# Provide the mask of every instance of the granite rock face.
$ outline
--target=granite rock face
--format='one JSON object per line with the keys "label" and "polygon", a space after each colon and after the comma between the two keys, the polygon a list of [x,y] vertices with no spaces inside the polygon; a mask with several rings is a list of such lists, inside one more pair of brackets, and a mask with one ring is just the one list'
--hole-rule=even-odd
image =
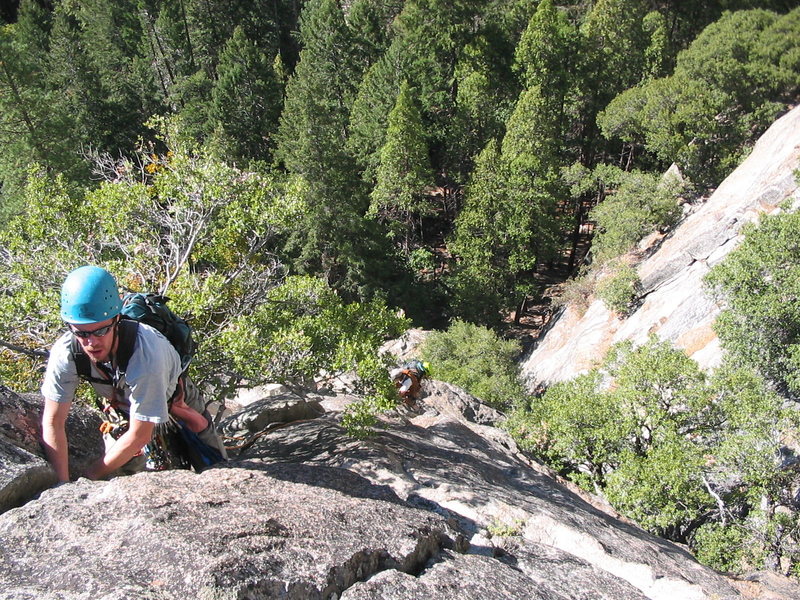
{"label": "granite rock face", "polygon": [[[373,437],[360,441],[347,436],[340,425],[338,408],[352,399],[336,394],[271,393],[247,404],[247,416],[233,414],[222,423],[231,447],[231,461],[199,474],[186,471],[147,473],[100,482],[83,479],[51,489],[29,488],[27,502],[0,515],[0,599],[72,600],[97,599],[219,600],[284,598],[362,600],[542,598],[555,600],[714,599],[763,597],[763,581],[739,582],[698,564],[684,549],[650,535],[618,517],[598,499],[585,494],[528,460],[502,430],[490,425],[501,416],[456,387],[428,380],[415,410],[401,408],[387,416]],[[90,422],[72,421],[69,437],[89,435]],[[779,598],[800,597],[796,587],[781,580]],[[24,413],[26,401],[9,396],[5,401]]]}
{"label": "granite rock face", "polygon": [[329,598],[379,570],[392,569],[415,573],[441,546],[446,525],[441,517],[406,506],[394,497],[353,475],[319,467],[274,467],[261,471],[234,467],[207,471],[199,475],[184,471],[141,474],[104,483],[83,480],[45,492],[40,498],[6,514],[0,523],[0,535],[6,547],[0,556],[4,594],[12,590],[37,599],[56,590],[62,598],[196,598],[201,599],[270,598]]}
{"label": "granite rock face", "polygon": [[640,251],[644,258],[636,265],[643,289],[641,305],[627,319],[621,319],[607,308],[601,300],[594,300],[584,313],[569,305],[553,319],[548,329],[523,361],[522,372],[531,389],[569,379],[592,368],[613,344],[625,340],[643,343],[651,333],[672,342],[707,369],[717,366],[721,359],[721,349],[712,325],[720,309],[704,288],[702,281],[706,273],[740,243],[742,227],[763,215],[777,212],[784,201],[796,203],[800,197],[794,172],[800,165],[800,107],[796,107],[778,120],[764,133],[749,156],[716,190],[705,203],[692,207],[681,223],[667,235],[650,237]]}
{"label": "granite rock face", "polygon": [[[29,395],[19,396],[0,385],[0,512],[19,505],[36,493],[52,486],[57,479],[44,459],[40,441],[40,428],[42,405],[41,398]],[[73,434],[70,441],[70,469],[73,477],[78,477],[103,451],[103,441],[98,429],[100,420],[95,412],[76,404],[68,418],[68,427]]]}

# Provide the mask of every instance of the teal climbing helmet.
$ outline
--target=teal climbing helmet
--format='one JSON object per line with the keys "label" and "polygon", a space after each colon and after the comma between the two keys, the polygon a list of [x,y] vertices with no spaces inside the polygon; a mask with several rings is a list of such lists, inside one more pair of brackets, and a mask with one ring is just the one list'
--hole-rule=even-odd
{"label": "teal climbing helmet", "polygon": [[70,272],[63,283],[61,291],[61,317],[63,321],[73,324],[90,324],[104,321],[113,317],[120,313],[122,305],[115,279],[108,271],[96,266],[83,266]]}

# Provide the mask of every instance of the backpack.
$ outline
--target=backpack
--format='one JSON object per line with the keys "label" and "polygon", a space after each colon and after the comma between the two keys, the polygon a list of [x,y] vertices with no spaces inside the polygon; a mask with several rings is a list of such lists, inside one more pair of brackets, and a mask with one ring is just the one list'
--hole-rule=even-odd
{"label": "backpack", "polygon": [[[119,342],[116,354],[118,370],[123,373],[127,370],[128,363],[133,352],[138,332],[138,326],[140,322],[151,326],[159,331],[168,339],[180,356],[182,371],[185,373],[197,349],[197,344],[193,338],[191,328],[185,320],[173,312],[167,305],[168,297],[153,293],[129,293],[124,297],[119,326]],[[77,340],[73,340],[72,351],[79,376],[85,380],[97,383],[108,383],[108,380],[99,380],[91,376],[91,367],[89,358],[82,350]]]}
{"label": "backpack", "polygon": [[401,368],[407,371],[412,371],[420,380],[427,375],[427,371],[426,364],[416,358],[410,361],[405,363]]}
{"label": "backpack", "polygon": [[185,320],[173,312],[167,305],[169,298],[160,294],[150,293],[129,293],[123,298],[122,317],[147,324],[158,330],[169,340],[180,356],[182,371],[186,371],[197,349],[197,344],[193,338],[191,328]]}

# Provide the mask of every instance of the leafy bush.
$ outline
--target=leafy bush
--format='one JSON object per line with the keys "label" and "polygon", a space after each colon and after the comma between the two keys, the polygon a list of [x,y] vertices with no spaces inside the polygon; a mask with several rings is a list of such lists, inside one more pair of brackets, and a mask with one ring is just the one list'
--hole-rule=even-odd
{"label": "leafy bush", "polygon": [[601,491],[605,484],[605,475],[622,450],[626,433],[623,422],[619,417],[618,408],[612,397],[602,391],[602,375],[597,369],[569,381],[557,383],[550,387],[542,397],[533,399],[529,403],[523,402],[517,403],[503,426],[510,432],[522,449],[530,452],[569,478],[579,482],[590,491]]}
{"label": "leafy bush", "polygon": [[597,286],[596,293],[604,302],[608,308],[624,316],[628,314],[634,301],[640,292],[641,282],[635,268],[627,264],[617,263],[613,268],[612,272],[601,279]]}
{"label": "leafy bush", "polygon": [[[725,307],[714,325],[722,345],[733,361],[749,366],[783,392],[796,395],[800,392],[800,274],[797,238],[800,216],[796,213],[789,212],[762,217],[760,224],[745,226],[743,243],[707,274],[706,283]],[[797,561],[798,515],[788,491],[796,485],[790,472],[784,471],[776,474],[774,465],[781,458],[774,436],[783,435],[789,439],[797,439],[797,417],[788,422],[785,414],[777,410],[766,410],[770,401],[755,394],[739,394],[735,402],[726,400],[739,425],[739,431],[720,445],[718,457],[736,468],[749,483],[747,503],[758,506],[758,510],[753,510],[744,525],[750,553],[744,558],[736,547],[719,544],[711,534],[699,539],[703,551],[721,564],[739,563],[743,560],[764,561],[766,568],[777,568],[781,557]],[[727,387],[752,388],[735,382]]]}
{"label": "leafy bush", "polygon": [[780,387],[800,394],[800,246],[797,241],[797,233],[800,229],[800,213],[784,213],[762,218],[760,225],[750,225],[745,228],[743,243],[708,273],[706,281],[712,291],[726,307],[715,322],[715,329],[725,349],[738,359],[750,365]]}
{"label": "leafy bush", "polygon": [[[785,435],[797,436],[797,414],[781,407],[780,400],[752,370],[724,364],[709,378],[684,353],[653,337],[638,348],[627,342],[612,347],[602,365],[574,379],[552,385],[541,397],[518,403],[504,425],[523,448],[591,492],[603,493],[616,508],[654,533],[698,547],[698,556],[712,564],[734,568],[761,567],[760,560],[778,561],[784,556],[794,561],[797,517],[784,490],[792,489],[792,474],[781,468],[780,451]],[[752,552],[737,552],[743,539]],[[691,533],[703,524],[702,533]]]}
{"label": "leafy bush", "polygon": [[696,556],[702,563],[724,572],[741,572],[747,561],[744,555],[746,534],[743,528],[738,524],[725,524],[718,522],[710,522],[703,525],[694,533],[692,545]]}
{"label": "leafy bush", "polygon": [[[385,339],[399,335],[409,324],[379,301],[345,303],[321,278],[287,277],[277,254],[277,237],[293,228],[306,207],[303,183],[268,171],[242,171],[203,153],[190,152],[172,137],[173,151],[163,155],[142,154],[140,172],[129,163],[117,165],[123,175],[76,196],[69,193],[61,178],[52,179],[38,170],[32,171],[27,191],[27,210],[0,234],[0,284],[6,292],[0,296],[0,340],[29,350],[46,348],[64,329],[58,314],[58,291],[66,273],[82,264],[99,264],[113,272],[122,290],[167,292],[175,311],[188,316],[201,346],[191,367],[197,382],[222,396],[240,384],[255,385],[269,381],[304,383],[323,369],[333,375],[354,371],[359,377],[356,390],[378,410],[397,398],[377,350]],[[0,356],[0,373],[5,381],[34,386],[28,362],[6,360]]]}
{"label": "leafy bush", "polygon": [[619,458],[619,466],[607,477],[606,496],[616,509],[637,521],[641,526],[660,535],[680,539],[691,524],[713,506],[713,499],[708,493],[702,482],[704,458],[703,449],[675,431],[670,431],[661,442],[648,448],[642,456],[630,450]]}
{"label": "leafy bush", "polygon": [[616,258],[632,249],[643,237],[652,232],[673,226],[682,213],[677,200],[683,185],[677,178],[669,176],[663,179],[658,176],[635,172],[622,177],[619,188],[594,208],[591,213],[591,218],[596,221],[598,232],[593,240],[592,253],[596,262],[603,263]]}
{"label": "leafy bush", "polygon": [[518,368],[516,360],[520,352],[519,343],[513,340],[504,340],[497,336],[492,330],[460,321],[455,321],[447,331],[433,333],[426,340],[420,351],[423,360],[430,363],[435,378],[461,387],[490,405],[502,410],[526,395],[518,375]]}

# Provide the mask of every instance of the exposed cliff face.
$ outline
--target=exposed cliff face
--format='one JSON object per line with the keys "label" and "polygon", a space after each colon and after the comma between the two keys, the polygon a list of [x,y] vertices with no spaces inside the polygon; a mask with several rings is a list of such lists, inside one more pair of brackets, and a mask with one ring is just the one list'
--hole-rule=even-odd
{"label": "exposed cliff face", "polygon": [[[368,441],[349,439],[338,424],[339,408],[352,399],[344,395],[276,392],[258,399],[253,393],[247,406],[224,422],[234,460],[200,474],[183,471],[146,473],[99,483],[85,480],[42,491],[38,498],[0,514],[0,598],[17,600],[128,599],[262,599],[275,598],[363,600],[539,598],[557,600],[798,598],[798,589],[783,581],[787,589],[764,597],[761,584],[732,580],[698,564],[684,549],[650,535],[619,518],[598,501],[557,480],[546,469],[526,459],[507,435],[493,426],[502,416],[459,389],[440,382],[428,381],[417,412],[401,411],[387,418],[384,428]],[[71,439],[92,439],[94,424],[78,419],[70,424]],[[0,414],[25,412],[30,404],[9,394],[0,405]],[[28,430],[37,416],[27,413],[21,428]],[[32,496],[43,489],[32,484],[27,491]]]}
{"label": "exposed cliff face", "polygon": [[643,289],[643,302],[628,319],[621,319],[606,308],[601,300],[594,300],[583,314],[572,305],[559,314],[523,362],[522,371],[531,388],[569,379],[592,368],[612,344],[625,340],[643,343],[650,333],[671,341],[707,369],[719,364],[721,357],[719,342],[711,327],[720,309],[703,288],[702,280],[709,269],[722,260],[740,243],[742,226],[758,219],[760,215],[774,213],[785,199],[800,199],[794,171],[800,166],[800,106],[778,119],[760,139],[747,159],[726,179],[706,202],[689,209],[689,213],[677,227],[664,237],[653,236],[644,242],[640,251],[644,258],[637,266]]}

